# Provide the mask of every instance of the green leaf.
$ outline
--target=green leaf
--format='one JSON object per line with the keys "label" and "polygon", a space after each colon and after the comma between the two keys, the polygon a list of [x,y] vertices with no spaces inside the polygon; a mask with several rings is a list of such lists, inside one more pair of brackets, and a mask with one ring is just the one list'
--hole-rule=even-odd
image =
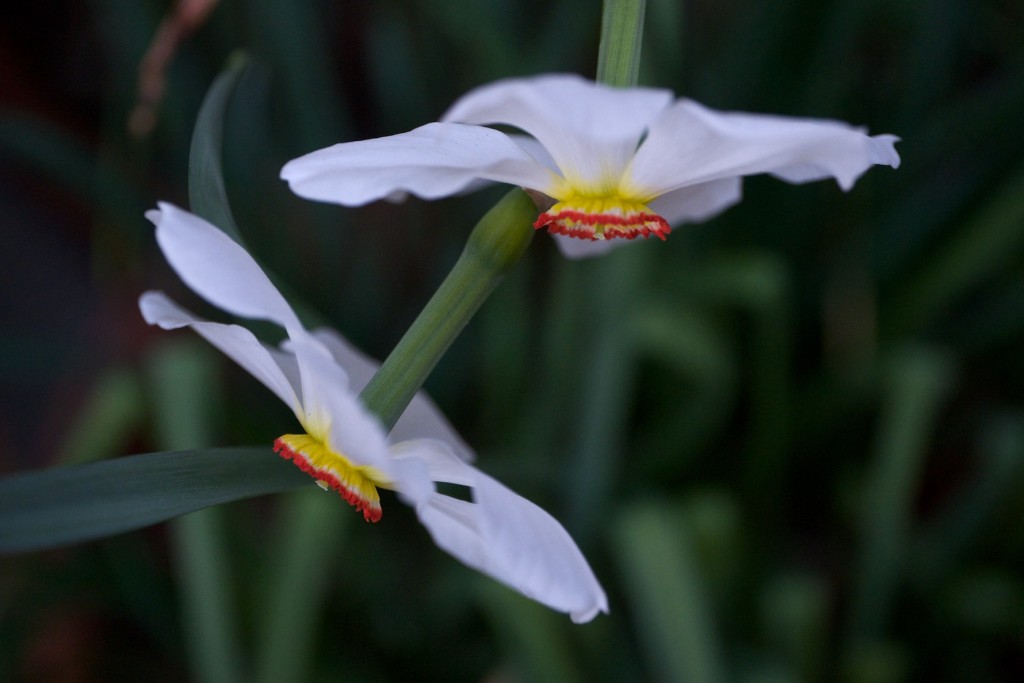
{"label": "green leaf", "polygon": [[506,588],[490,581],[479,581],[479,594],[495,631],[515,665],[515,672],[528,680],[540,683],[575,683],[582,680],[578,664],[574,659],[572,645],[566,630],[567,621],[565,617],[521,596]]}
{"label": "green leaf", "polygon": [[[198,683],[235,683],[251,679],[243,673],[246,660],[242,650],[231,556],[223,508],[211,507],[176,519],[169,524],[183,633],[187,643],[192,680]],[[147,364],[153,387],[155,430],[159,447],[171,449],[207,446],[213,442],[225,396],[218,373],[220,358],[199,339],[182,337],[166,341],[150,355]]]}
{"label": "green leaf", "polygon": [[264,447],[195,450],[139,455],[83,465],[32,472],[0,479],[0,553],[6,554],[44,549],[87,541],[148,526],[209,506],[300,487],[311,483],[308,477]]}
{"label": "green leaf", "polygon": [[[584,292],[597,292],[613,283],[598,305],[589,305],[583,312],[576,342],[566,346],[570,350],[587,348],[589,370],[585,376],[573,382],[578,394],[571,403],[579,408],[571,428],[570,452],[574,455],[567,461],[567,477],[574,483],[567,495],[568,522],[576,539],[586,547],[604,525],[608,501],[613,495],[615,480],[621,466],[620,457],[627,445],[628,413],[621,408],[633,393],[637,364],[632,342],[622,322],[635,306],[632,287],[642,289],[650,267],[651,250],[625,250],[581,265],[585,278]],[[630,287],[620,286],[619,283],[630,283]]]}
{"label": "green leaf", "polygon": [[883,389],[883,403],[873,461],[866,473],[861,502],[861,542],[859,566],[852,592],[850,626],[851,647],[882,638],[895,605],[897,590],[908,563],[908,553],[914,521],[914,503],[919,487],[930,440],[940,416],[940,410],[954,381],[954,364],[941,352],[926,347],[906,346],[893,353],[886,367]]}
{"label": "green leaf", "polygon": [[134,370],[118,366],[107,370],[97,379],[85,404],[75,419],[68,435],[64,440],[56,460],[58,465],[71,465],[97,461],[107,457],[112,453],[124,453],[129,447],[128,442],[144,418],[142,391],[137,374]]}
{"label": "green leaf", "polygon": [[260,588],[261,620],[253,665],[256,670],[252,680],[258,683],[299,683],[310,680],[316,662],[318,630],[326,620],[325,608],[330,602],[330,596],[338,565],[346,555],[345,536],[353,520],[351,515],[337,514],[337,508],[322,496],[289,495],[282,498],[277,522],[267,533],[267,541],[274,550],[272,557],[268,558],[268,581]]}
{"label": "green leaf", "polygon": [[696,555],[694,545],[685,525],[685,518],[671,505],[648,502],[632,506],[618,515],[612,526],[612,550],[619,567],[642,647],[646,650],[648,663],[656,680],[717,682],[726,680],[710,595]]}
{"label": "green leaf", "polygon": [[198,115],[192,138],[189,159],[189,198],[191,210],[219,228],[240,244],[245,245],[233,218],[224,183],[221,154],[223,139],[224,120],[229,102],[245,72],[248,60],[243,53],[236,53],[231,59],[227,67],[217,78],[208,91]]}
{"label": "green leaf", "polygon": [[597,70],[597,81],[618,87],[635,87],[638,80],[646,0],[604,0]]}
{"label": "green leaf", "polygon": [[[116,206],[137,216],[150,204],[149,197],[141,194],[136,182],[129,178],[125,172],[80,139],[62,128],[39,117],[31,117],[8,109],[0,113],[0,156],[18,173],[38,174],[51,190],[67,194],[99,211],[107,207]],[[104,227],[119,238],[133,244],[149,234],[139,223],[112,222]]]}
{"label": "green leaf", "polygon": [[997,274],[1012,269],[1019,261],[1019,255],[1024,245],[1024,167],[1020,167],[1008,182],[1004,183],[971,219],[961,224],[916,276],[909,278],[904,286],[891,297],[883,313],[887,328],[894,334],[911,332],[932,324],[946,314],[951,307],[962,304],[974,290]]}

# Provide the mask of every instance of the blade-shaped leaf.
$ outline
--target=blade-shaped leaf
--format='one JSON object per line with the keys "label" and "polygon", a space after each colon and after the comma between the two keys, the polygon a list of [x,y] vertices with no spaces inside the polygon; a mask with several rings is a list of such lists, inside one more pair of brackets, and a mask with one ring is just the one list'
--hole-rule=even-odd
{"label": "blade-shaped leaf", "polygon": [[719,642],[710,593],[684,518],[671,505],[649,502],[630,507],[619,514],[612,526],[613,551],[622,573],[631,611],[637,622],[641,643],[646,650],[650,667],[656,680],[716,682],[728,680]]}
{"label": "blade-shaped leaf", "polygon": [[235,223],[227,197],[222,168],[222,150],[224,122],[229,102],[245,70],[248,60],[243,54],[235,54],[227,67],[216,79],[208,91],[198,115],[191,143],[189,161],[189,198],[191,210],[222,230],[238,243],[244,245],[241,235]]}
{"label": "blade-shaped leaf", "polygon": [[0,479],[0,553],[26,552],[82,542],[144,527],[213,505],[296,488],[310,484],[310,478],[263,447],[196,450],[139,455],[70,467],[31,472]]}

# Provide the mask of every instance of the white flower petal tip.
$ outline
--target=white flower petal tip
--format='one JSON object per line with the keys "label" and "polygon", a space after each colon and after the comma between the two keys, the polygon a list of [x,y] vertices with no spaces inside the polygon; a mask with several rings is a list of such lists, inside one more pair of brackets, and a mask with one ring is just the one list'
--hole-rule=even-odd
{"label": "white flower petal tip", "polygon": [[177,329],[189,324],[192,320],[188,315],[161,292],[155,291],[147,291],[139,297],[139,307],[145,321],[148,325],[156,325],[165,330]]}
{"label": "white flower petal tip", "polygon": [[648,189],[658,196],[694,185],[767,172],[789,182],[800,183],[832,177],[845,189],[849,189],[860,175],[874,164],[898,165],[898,157],[893,146],[897,138],[889,135],[869,137],[863,131],[843,122],[712,110],[694,101],[683,99],[670,106],[651,127],[647,136],[636,153],[625,183]]}
{"label": "white flower petal tip", "polygon": [[437,545],[464,563],[549,608],[569,614],[575,623],[590,621],[599,613],[608,613],[607,597],[582,554],[563,527],[542,509],[507,489],[496,497],[494,488],[478,480],[473,487],[474,503],[435,494],[416,507],[417,514]]}
{"label": "white flower petal tip", "polygon": [[[438,122],[392,137],[337,145],[289,162],[281,173],[298,195],[352,206],[411,193],[429,200],[475,189],[483,182],[508,182],[551,197],[555,205],[541,216],[536,227],[583,241],[664,237],[680,222],[707,220],[740,200],[739,178],[766,173],[796,184],[832,177],[847,191],[871,165],[899,166],[895,135],[870,136],[843,122],[715,111],[662,90],[646,88],[615,89],[574,75],[557,74],[499,81],[476,88],[457,100]],[[565,240],[558,239],[560,249],[571,259],[607,253],[605,245],[567,248]],[[525,133],[508,135],[484,126],[507,125]]]}
{"label": "white flower petal tip", "polygon": [[454,123],[431,123],[406,133],[375,139],[338,144],[290,161],[282,168],[281,176],[295,193],[304,198],[350,206],[358,206],[381,199],[401,200],[407,192],[429,201],[457,194],[483,180],[533,187],[549,187],[555,175],[539,164],[505,134],[487,128]]}
{"label": "white flower petal tip", "polygon": [[158,210],[147,211],[146,216],[156,227],[157,241],[168,261],[184,282],[199,295],[218,307],[243,317],[270,320],[286,328],[300,328],[297,316],[250,255],[239,245],[219,229],[196,215],[161,201]]}
{"label": "white flower petal tip", "polygon": [[875,136],[869,138],[870,149],[869,154],[869,159],[871,163],[879,165],[885,165],[895,169],[899,168],[901,161],[900,157],[894,146],[898,142],[902,141],[898,136],[886,134]]}
{"label": "white flower petal tip", "polygon": [[431,440],[397,444],[393,449],[397,458],[418,463],[425,468],[429,480],[465,485],[471,488],[473,502],[457,499],[431,490],[410,501],[437,545],[470,567],[476,569],[526,596],[551,608],[569,614],[576,623],[588,621],[599,613],[608,611],[606,596],[584,557],[566,530],[551,515],[490,477],[460,460],[443,444]]}

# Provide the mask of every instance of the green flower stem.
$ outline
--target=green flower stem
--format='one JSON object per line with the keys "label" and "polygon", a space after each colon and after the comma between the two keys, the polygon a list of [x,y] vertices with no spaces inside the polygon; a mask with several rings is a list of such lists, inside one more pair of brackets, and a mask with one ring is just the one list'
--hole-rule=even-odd
{"label": "green flower stem", "polygon": [[638,78],[646,0],[605,0],[603,8],[601,37],[598,56],[597,81],[617,87],[631,87],[637,84]]}
{"label": "green flower stem", "polygon": [[364,405],[378,416],[388,430],[392,427],[440,359],[503,277],[519,260],[532,239],[533,233],[532,223],[537,217],[537,208],[532,199],[522,190],[516,189],[506,195],[476,225],[459,260],[360,396]]}

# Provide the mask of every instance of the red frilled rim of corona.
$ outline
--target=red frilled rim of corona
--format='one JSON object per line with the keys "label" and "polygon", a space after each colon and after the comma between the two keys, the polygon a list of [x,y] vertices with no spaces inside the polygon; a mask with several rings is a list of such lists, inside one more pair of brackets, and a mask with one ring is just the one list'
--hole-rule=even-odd
{"label": "red frilled rim of corona", "polygon": [[360,468],[353,465],[343,457],[330,451],[319,442],[307,435],[285,435],[275,440],[273,449],[284,458],[291,461],[300,469],[337,492],[341,498],[363,513],[364,519],[369,522],[378,522],[382,517],[382,511],[376,487]]}
{"label": "red frilled rim of corona", "polygon": [[563,209],[558,211],[542,213],[534,224],[535,229],[546,228],[550,233],[561,234],[576,238],[594,241],[604,239],[620,238],[625,239],[646,238],[653,234],[664,241],[672,230],[664,218],[652,212],[627,212],[622,214],[600,213],[590,213],[569,209]]}

